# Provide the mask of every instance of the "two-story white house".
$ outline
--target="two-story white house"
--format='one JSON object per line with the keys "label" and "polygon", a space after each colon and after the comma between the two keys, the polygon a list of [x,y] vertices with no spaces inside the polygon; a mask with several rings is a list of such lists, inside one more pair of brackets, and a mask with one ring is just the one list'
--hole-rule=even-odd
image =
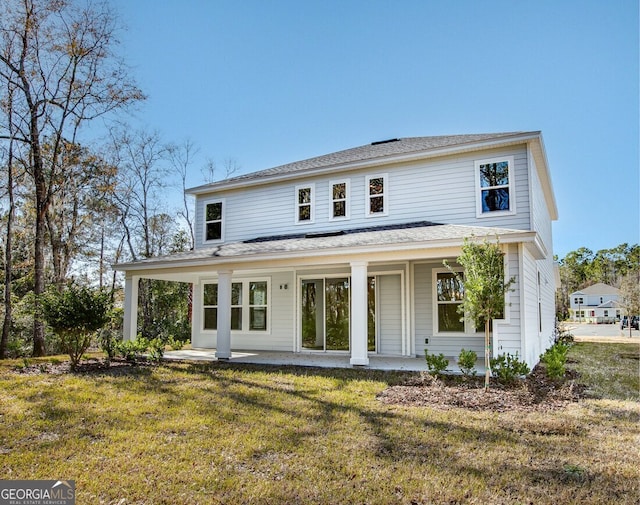
{"label": "two-story white house", "polygon": [[456,357],[462,347],[484,355],[483,333],[469,321],[461,321],[457,311],[465,290],[443,264],[445,259],[454,264],[465,238],[498,240],[505,254],[505,276],[517,279],[502,318],[493,321],[493,354],[517,353],[532,367],[550,342],[554,326],[554,297],[555,285],[551,224],[558,216],[541,132],[525,132],[404,138],[383,141],[240,176],[187,190],[196,199],[195,244],[194,251],[119,265],[115,268],[126,272],[124,338],[136,338],[138,280],[145,278],[190,282],[193,286],[192,346],[215,349],[219,359],[229,358],[232,349],[347,354],[352,365],[369,365],[369,355],[417,357],[428,351]]}
{"label": "two-story white house", "polygon": [[577,291],[570,295],[570,313],[573,321],[595,323],[612,323],[620,320],[622,308],[619,302],[620,292],[616,287],[602,283],[595,284]]}

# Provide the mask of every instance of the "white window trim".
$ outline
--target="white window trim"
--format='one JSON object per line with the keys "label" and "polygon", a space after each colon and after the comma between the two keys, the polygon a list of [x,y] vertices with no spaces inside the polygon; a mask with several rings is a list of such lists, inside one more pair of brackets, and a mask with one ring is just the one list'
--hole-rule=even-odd
{"label": "white window trim", "polygon": [[[329,214],[329,221],[342,221],[350,219],[350,179],[343,179],[341,180],[336,180],[330,181],[329,186],[329,199],[330,203]],[[341,200],[333,200],[333,186],[337,184],[345,184],[345,216],[341,216],[335,217],[333,214],[333,204],[337,201]]]}
{"label": "white window trim", "polygon": [[[203,212],[202,241],[203,244],[209,244],[220,243],[224,242],[225,232],[225,225],[226,203],[224,198],[219,198],[215,199],[211,199],[203,200],[202,205]],[[207,225],[208,223],[206,219],[206,209],[208,204],[222,203],[221,222],[221,238],[213,240],[206,240]]]}
{"label": "white window trim", "polygon": [[[315,221],[315,183],[311,183],[309,184],[301,184],[295,186],[295,190],[294,221],[296,225],[313,224]],[[299,191],[302,189],[307,189],[308,187],[311,191],[310,208],[310,219],[301,221],[299,219],[299,209],[301,205],[307,205],[305,204],[299,204]]]}
{"label": "white window trim", "polygon": [[[432,303],[433,325],[433,336],[460,337],[479,336],[483,334],[482,332],[476,332],[473,322],[467,317],[465,317],[463,332],[441,332],[438,330],[439,326],[438,315],[437,284],[437,276],[441,273],[452,273],[448,268],[432,268]],[[461,267],[456,267],[452,270],[457,273],[464,273],[464,269]]]}
{"label": "white window trim", "polygon": [[[365,178],[365,186],[364,190],[365,198],[365,217],[370,218],[388,216],[389,212],[389,191],[388,174],[386,173],[381,174],[367,175]],[[383,191],[382,195],[370,195],[369,192],[370,179],[381,178],[383,179]],[[383,196],[383,212],[375,213],[370,213],[370,199],[373,197],[378,197]]]}
{"label": "white window trim", "polygon": [[[271,277],[251,277],[249,278],[239,278],[241,279],[232,278],[231,283],[242,283],[242,305],[232,305],[232,307],[238,307],[242,308],[242,330],[231,330],[232,335],[271,335],[271,315],[273,302],[271,288]],[[252,307],[249,303],[250,299],[249,288],[250,283],[267,282],[267,321],[266,330],[250,330],[250,308]],[[217,330],[207,329],[204,328],[205,321],[204,286],[210,284],[218,284],[218,278],[210,278],[202,281],[200,287],[201,301],[200,306],[201,316],[200,331],[207,334],[217,335]]]}
{"label": "white window trim", "polygon": [[[514,156],[503,156],[487,159],[474,161],[475,184],[476,190],[476,217],[481,218],[494,217],[508,215],[512,215],[516,213],[516,202],[515,167]],[[482,212],[482,188],[480,184],[480,165],[492,163],[504,162],[505,160],[508,164],[508,183],[507,187],[509,192],[509,209],[500,211]]]}

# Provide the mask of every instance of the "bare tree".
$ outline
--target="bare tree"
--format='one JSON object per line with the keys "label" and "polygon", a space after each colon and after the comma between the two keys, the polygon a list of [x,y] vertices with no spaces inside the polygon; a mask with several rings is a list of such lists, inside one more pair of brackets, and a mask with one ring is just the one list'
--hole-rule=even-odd
{"label": "bare tree", "polygon": [[195,242],[193,223],[193,218],[190,211],[191,203],[186,192],[186,181],[189,169],[193,162],[193,157],[197,154],[198,150],[191,140],[187,140],[180,145],[172,145],[168,147],[168,158],[174,170],[179,176],[181,183],[181,189],[183,197],[183,208],[179,213],[184,219],[188,228],[190,239],[190,248],[194,248]]}
{"label": "bare tree", "polygon": [[157,132],[149,132],[144,130],[132,131],[125,125],[111,130],[112,152],[112,164],[118,167],[117,186],[114,197],[120,213],[120,220],[128,247],[131,259],[149,258],[157,254],[154,244],[152,224],[152,217],[161,213],[159,193],[166,187],[167,176],[169,172],[166,165],[168,151]]}
{"label": "bare tree", "polygon": [[[88,121],[143,98],[142,93],[129,78],[121,59],[114,53],[116,28],[116,19],[108,3],[89,3],[81,7],[70,0],[4,0],[0,28],[0,78],[3,84],[15,87],[16,93],[12,102],[12,123],[14,140],[26,144],[29,149],[29,174],[33,180],[35,191],[34,286],[35,300],[33,355],[40,356],[45,354],[44,322],[41,312],[40,298],[45,289],[45,266],[46,218],[56,184],[66,167],[60,160],[64,142],[75,143],[79,128]],[[50,146],[50,154],[44,157],[43,146],[47,142]],[[0,139],[10,138],[5,131],[0,131]]]}
{"label": "bare tree", "polygon": [[[201,171],[206,183],[212,183],[218,180],[231,178],[234,175],[241,170],[241,166],[237,160],[233,157],[229,157],[224,159],[220,170],[217,163],[212,159],[208,159]],[[224,173],[222,177],[217,177],[220,172]]]}

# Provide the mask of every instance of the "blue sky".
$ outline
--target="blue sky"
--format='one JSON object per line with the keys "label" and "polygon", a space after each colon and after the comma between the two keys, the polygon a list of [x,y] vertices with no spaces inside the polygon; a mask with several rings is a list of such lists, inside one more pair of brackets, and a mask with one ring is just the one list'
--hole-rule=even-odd
{"label": "blue sky", "polygon": [[245,173],[389,138],[466,133],[542,130],[561,219],[554,224],[554,252],[561,256],[582,246],[597,250],[640,241],[638,0],[538,0],[534,1],[458,0],[208,0],[112,0],[127,29],[121,35],[122,49],[138,83],[149,98],[137,111],[135,122],[160,132],[167,141],[180,142],[190,138],[201,149],[188,184],[196,185],[204,182],[200,169],[207,159],[235,159]]}

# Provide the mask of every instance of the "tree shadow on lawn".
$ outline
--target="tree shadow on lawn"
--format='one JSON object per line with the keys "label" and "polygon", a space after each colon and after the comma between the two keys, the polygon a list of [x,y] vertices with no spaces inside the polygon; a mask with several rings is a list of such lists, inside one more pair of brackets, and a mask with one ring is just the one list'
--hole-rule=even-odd
{"label": "tree shadow on lawn", "polygon": [[[346,403],[331,398],[331,393],[347,388],[352,381],[376,380],[391,384],[401,383],[414,373],[390,373],[382,371],[366,371],[365,378],[360,370],[353,370],[280,366],[209,364],[205,365],[190,365],[180,370],[196,376],[204,374],[207,380],[215,381],[219,386],[208,403],[210,415],[215,418],[220,413],[214,398],[221,395],[241,409],[251,408],[262,413],[262,418],[267,421],[276,413],[295,418],[302,403],[315,406],[304,413],[315,412],[308,422],[308,429],[301,431],[293,427],[281,426],[279,435],[291,446],[297,447],[305,443],[306,439],[322,436],[326,427],[339,422],[344,414],[354,414],[361,420],[365,430],[372,434],[375,443],[361,449],[390,464],[436,465],[448,475],[468,475],[477,477],[492,485],[499,486],[499,477],[491,474],[493,464],[482,463],[483,446],[503,447],[504,455],[530,450],[534,443],[536,456],[525,465],[505,460],[499,463],[500,472],[512,472],[520,477],[519,492],[524,493],[532,486],[538,486],[543,482],[552,487],[567,487],[576,489],[596,480],[600,486],[609,486],[615,490],[617,483],[601,475],[589,474],[583,471],[570,472],[565,469],[561,460],[567,454],[566,449],[559,449],[558,438],[565,443],[568,435],[582,437],[582,431],[575,429],[558,431],[547,426],[525,433],[509,427],[509,423],[493,423],[487,426],[479,413],[479,426],[461,416],[460,412],[450,415],[443,413],[431,417],[425,408],[422,415],[415,415],[415,409],[390,409],[377,403],[362,401]],[[284,375],[332,379],[327,389],[282,388]],[[251,379],[242,372],[257,372],[273,375],[273,381],[269,384]],[[241,372],[230,376],[217,374],[221,369]],[[201,391],[193,390],[194,399],[201,399]],[[574,451],[572,456],[583,458]],[[472,464],[475,458],[480,462],[476,465]]]}
{"label": "tree shadow on lawn", "polygon": [[[188,364],[174,362],[161,366],[158,373],[150,366],[135,366],[75,373],[79,378],[97,378],[96,387],[100,387],[99,379],[109,377],[109,386],[140,395],[156,395],[154,406],[148,407],[151,413],[164,407],[175,407],[186,401],[197,402],[200,413],[213,422],[241,423],[243,410],[250,409],[254,415],[245,421],[254,422],[256,418],[267,423],[278,417],[277,437],[255,448],[254,456],[270,452],[302,447],[309,442],[315,443],[341,422],[344,415],[355,415],[368,435],[367,445],[355,448],[387,465],[407,465],[419,472],[435,468],[450,478],[479,479],[499,496],[535,496],[546,502],[549,490],[562,491],[570,496],[588,496],[591,491],[604,489],[613,496],[624,497],[628,494],[619,479],[572,465],[570,461],[590,461],[581,444],[574,444],[581,432],[558,433],[551,431],[518,431],[518,418],[500,422],[501,414],[467,413],[461,409],[445,412],[424,408],[390,407],[379,402],[370,389],[359,395],[356,387],[349,393],[353,398],[346,402],[341,392],[363,381],[377,381],[387,385],[398,385],[416,377],[419,373],[222,363]],[[78,409],[63,406],[68,399],[64,390],[49,388],[27,397],[37,415],[64,426],[65,419],[80,415]],[[124,422],[123,428],[132,429],[136,423],[145,423],[145,417],[128,419],[115,405],[114,412],[104,412],[101,417],[113,417],[113,423]],[[101,433],[92,431],[94,413],[82,411],[85,422],[77,428],[77,436],[100,437]],[[316,387],[301,387],[299,382],[293,383],[291,377],[311,377],[331,380]],[[162,368],[184,374],[192,379],[162,377]],[[524,463],[515,455],[530,452],[534,444],[533,455]],[[268,382],[250,378],[253,372],[267,374]],[[513,475],[505,487],[504,474]],[[302,415],[303,423],[295,423]]]}

